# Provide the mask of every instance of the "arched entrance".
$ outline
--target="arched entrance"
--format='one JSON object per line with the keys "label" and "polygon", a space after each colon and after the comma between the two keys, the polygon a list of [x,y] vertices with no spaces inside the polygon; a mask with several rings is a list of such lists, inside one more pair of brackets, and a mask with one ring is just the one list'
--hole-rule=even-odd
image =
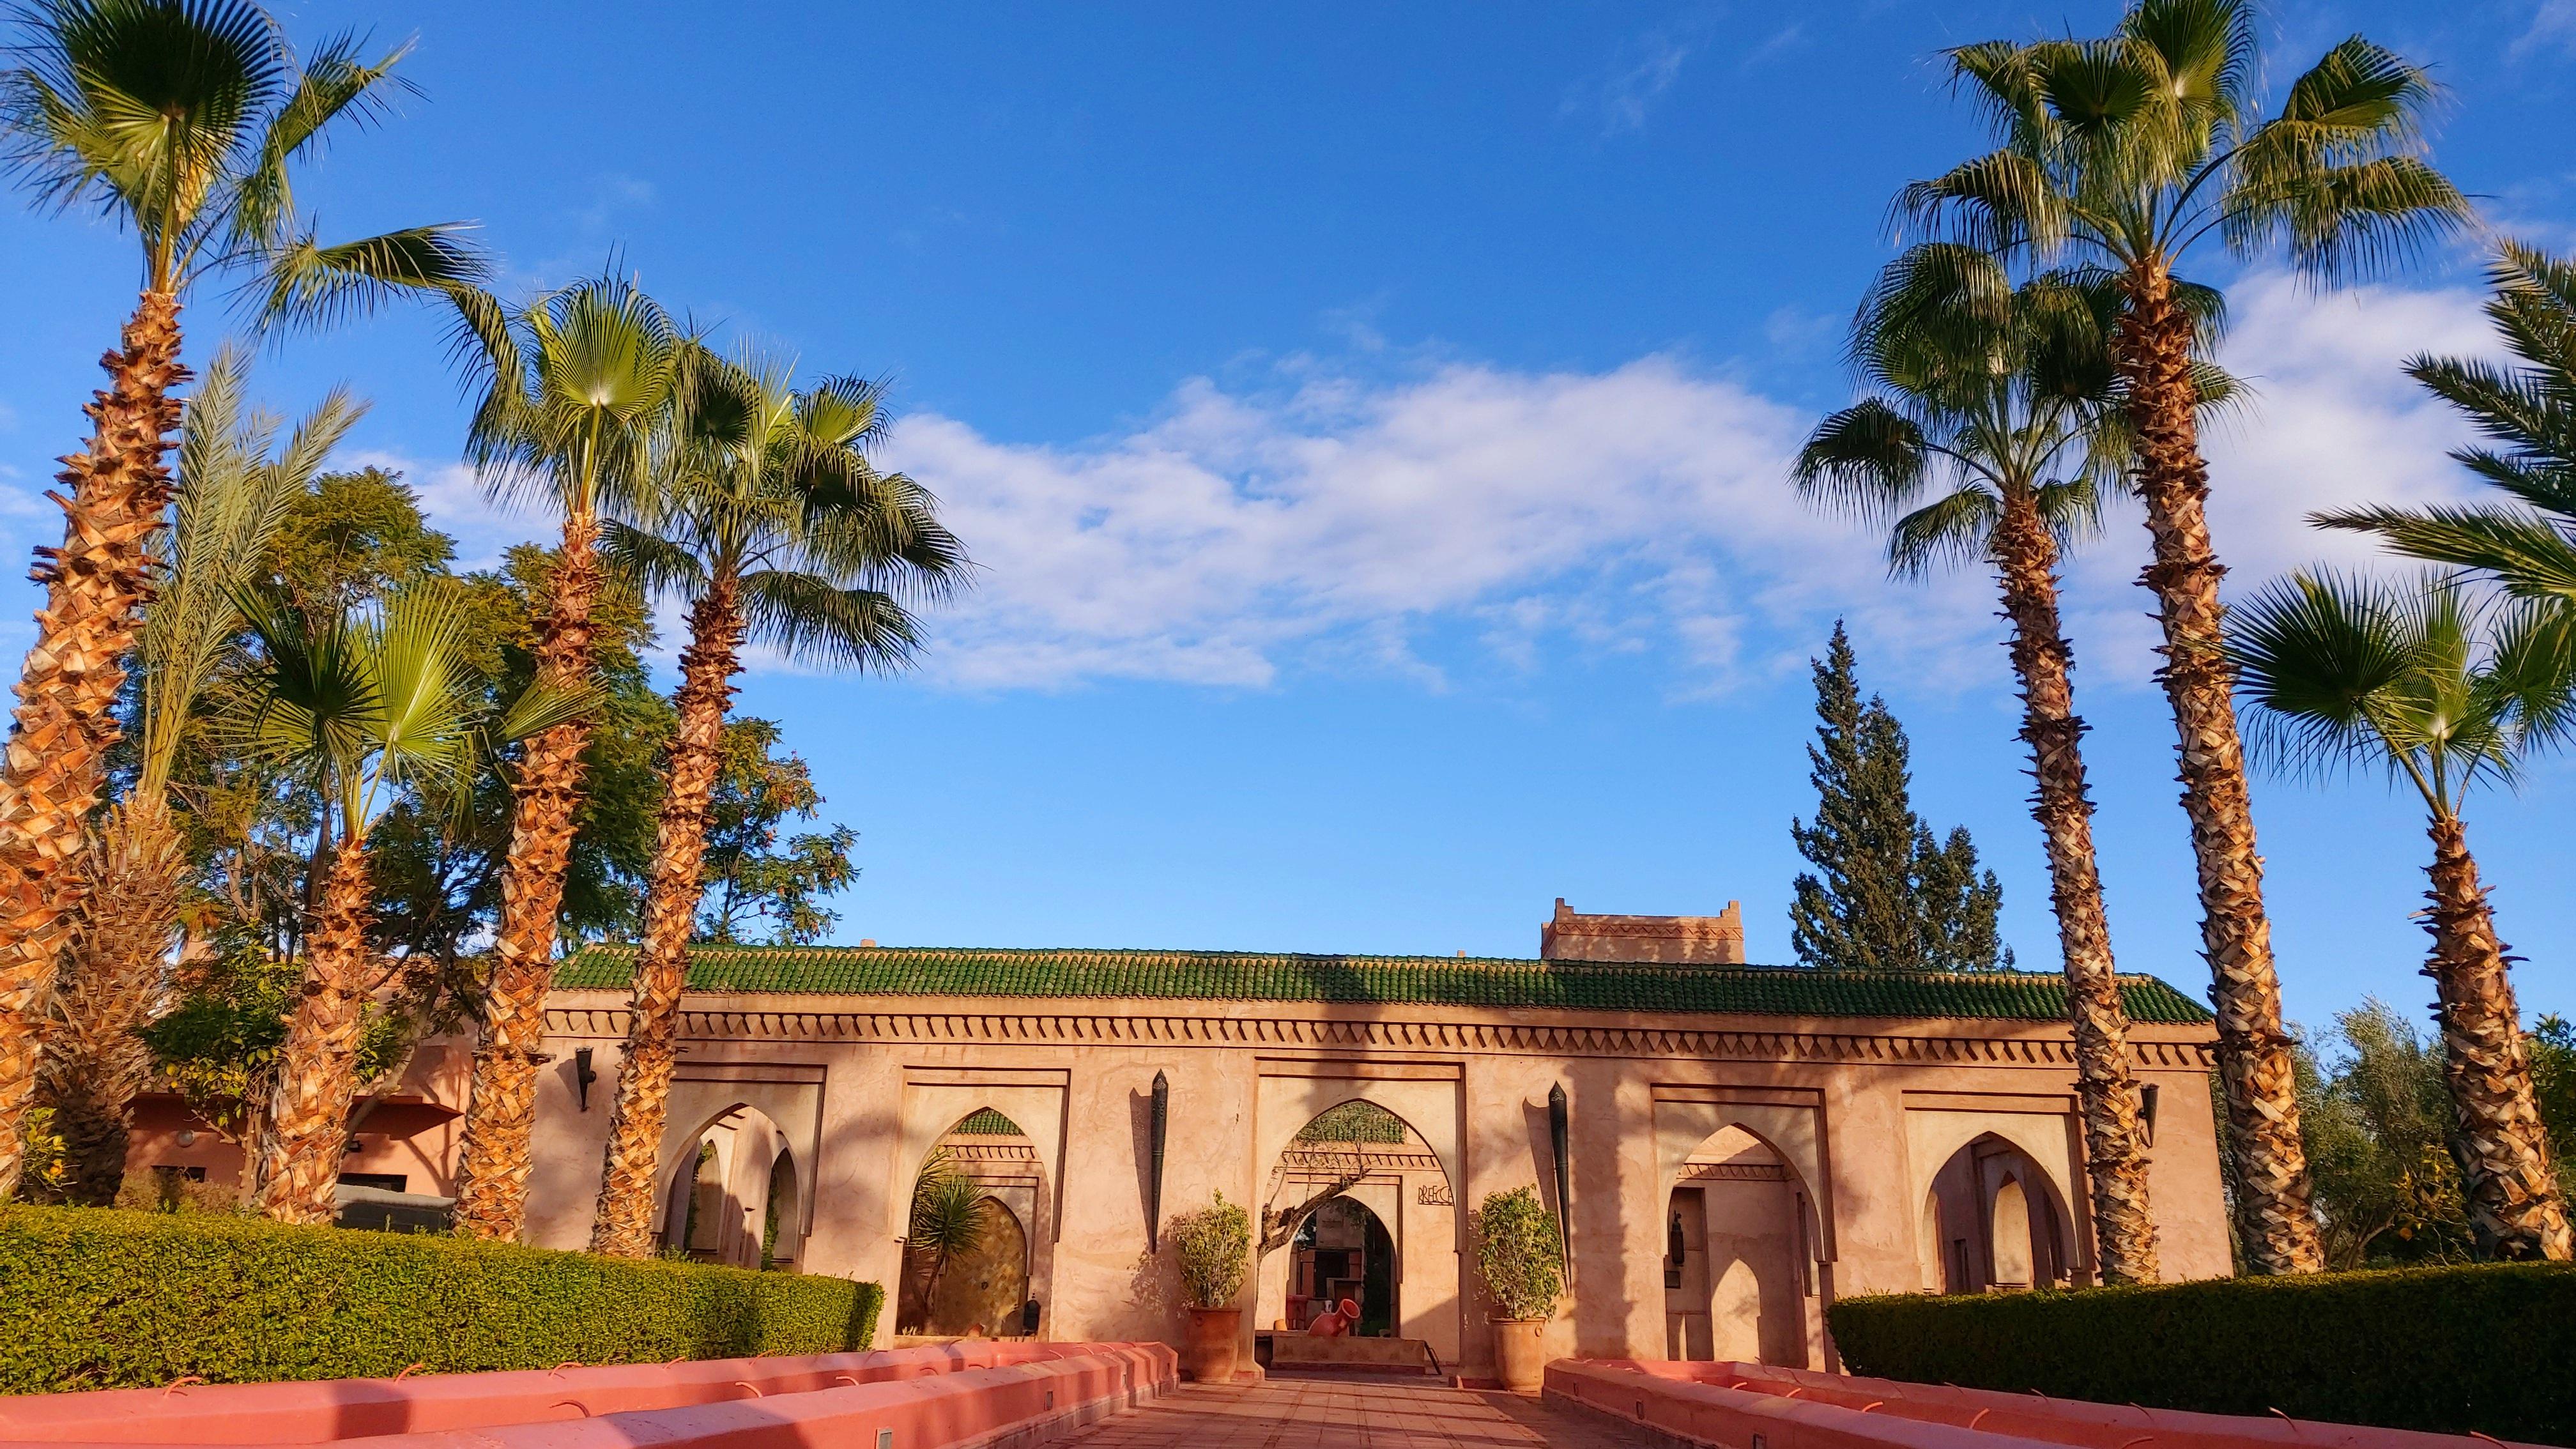
{"label": "arched entrance", "polygon": [[895,1328],[901,1334],[941,1337],[963,1336],[1018,1337],[1030,1333],[1024,1314],[1032,1295],[1032,1225],[1043,1184],[1034,1145],[1016,1122],[993,1108],[979,1108],[958,1121],[932,1148],[915,1179],[904,1247]]}
{"label": "arched entrance", "polygon": [[1407,1120],[1376,1101],[1355,1097],[1312,1112],[1286,1143],[1266,1180],[1260,1208],[1257,1296],[1254,1323],[1257,1334],[1306,1333],[1320,1315],[1347,1296],[1362,1308],[1354,1331],[1364,1336],[1420,1339],[1444,1362],[1455,1361],[1457,1329],[1457,1227],[1454,1193],[1438,1152]]}
{"label": "arched entrance", "polygon": [[712,1115],[694,1134],[668,1138],[659,1169],[666,1175],[658,1242],[667,1251],[683,1251],[693,1259],[746,1268],[793,1268],[800,1257],[803,1238],[803,1197],[796,1161],[779,1126],[759,1109],[737,1102]]}
{"label": "arched entrance", "polygon": [[1375,1337],[1395,1336],[1393,1326],[1401,1321],[1397,1292],[1395,1243],[1384,1223],[1358,1199],[1338,1195],[1319,1206],[1298,1229],[1289,1252],[1284,1329],[1293,1332],[1308,1331],[1317,1316],[1348,1299],[1359,1307],[1358,1335]]}
{"label": "arched entrance", "polygon": [[1770,1144],[1738,1124],[1712,1132],[1683,1160],[1666,1203],[1664,1279],[1667,1357],[1679,1360],[1756,1362],[1806,1368],[1814,1284],[1809,1268],[1807,1203],[1796,1173]]}
{"label": "arched entrance", "polygon": [[2071,1218],[2049,1175],[2023,1149],[1991,1132],[1975,1138],[1954,1152],[1932,1179],[1922,1214],[1928,1276],[1944,1293],[1971,1293],[2070,1283],[2072,1276]]}

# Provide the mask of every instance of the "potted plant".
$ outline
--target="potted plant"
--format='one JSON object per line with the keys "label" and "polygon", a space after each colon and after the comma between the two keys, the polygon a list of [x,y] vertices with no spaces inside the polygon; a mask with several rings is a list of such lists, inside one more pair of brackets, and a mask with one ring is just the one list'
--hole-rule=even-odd
{"label": "potted plant", "polygon": [[1545,1361],[1543,1335],[1561,1297],[1563,1285],[1558,1221],[1532,1186],[1489,1194],[1474,1216],[1478,1266],[1491,1308],[1489,1317],[1495,1333],[1497,1375],[1508,1390],[1533,1394],[1542,1387]]}
{"label": "potted plant", "polygon": [[1251,1238],[1249,1215],[1243,1207],[1227,1202],[1220,1191],[1211,1205],[1177,1217],[1167,1233],[1173,1244],[1190,1321],[1182,1355],[1182,1371],[1200,1383],[1230,1382],[1238,1366],[1241,1310],[1235,1303],[1245,1281]]}

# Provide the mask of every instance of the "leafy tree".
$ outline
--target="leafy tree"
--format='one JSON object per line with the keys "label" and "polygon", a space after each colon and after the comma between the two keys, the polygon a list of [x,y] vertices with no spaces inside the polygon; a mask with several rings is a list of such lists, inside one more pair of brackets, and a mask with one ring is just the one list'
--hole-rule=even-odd
{"label": "leafy tree", "polygon": [[2522,604],[2482,611],[2455,580],[2428,578],[2411,590],[2356,578],[2304,573],[2264,591],[2238,609],[2230,625],[2230,652],[2256,723],[2258,750],[2291,767],[2333,768],[2366,762],[2413,784],[2425,802],[2433,848],[2426,927],[2433,945],[2424,973],[2435,981],[2444,1073],[2454,1109],[2449,1143],[2468,1194],[2470,1227],[2481,1257],[2576,1258],[2576,1239],[2557,1180],[2501,941],[2468,844],[2459,805],[2474,783],[2513,774],[2526,747],[2565,729],[2576,707],[2576,663],[2567,656],[2558,617]]}
{"label": "leafy tree", "polygon": [[1994,969],[2011,964],[2010,951],[2001,948],[1995,920],[2001,887],[1991,872],[1979,873],[1973,845],[1961,829],[1940,845],[1910,806],[1909,747],[1902,728],[1879,697],[1860,698],[1848,635],[1838,621],[1824,660],[1812,662],[1819,720],[1816,743],[1807,750],[1820,802],[1814,823],[1792,820],[1793,843],[1818,872],[1796,877],[1791,911],[1794,947],[1802,964],[1826,968],[1945,971]]}
{"label": "leafy tree", "polygon": [[60,981],[39,1083],[67,1145],[68,1196],[89,1205],[112,1205],[122,1183],[133,1099],[149,1080],[153,1057],[137,1030],[167,1004],[164,961],[178,928],[190,864],[184,830],[172,816],[171,781],[196,718],[199,698],[220,670],[241,625],[234,592],[257,574],[262,556],[323,461],[364,410],[344,392],[334,392],[279,443],[280,419],[246,407],[247,366],[239,351],[221,351],[187,410],[180,448],[181,492],[171,532],[172,565],[145,619],[124,713],[133,721],[121,796],[98,820],[85,859],[89,922]]}
{"label": "leafy tree", "polygon": [[2322,1261],[2300,1145],[2291,1040],[2284,1028],[2222,629],[2219,564],[2206,518],[2207,470],[2197,442],[2197,359],[2213,338],[2219,299],[2177,275],[2197,245],[2213,237],[2242,259],[2282,249],[2308,278],[2331,283],[2371,269],[2470,219],[2468,201],[2414,152],[2434,89],[2425,72],[2359,35],[2340,42],[2291,84],[2276,115],[2261,117],[2255,100],[2261,69],[2254,0],[2133,0],[2114,33],[2101,38],[1979,42],[1949,51],[1953,79],[1986,117],[1997,147],[1901,193],[1898,216],[1934,234],[1999,255],[2053,262],[2073,252],[2080,269],[2112,279],[2123,299],[2113,333],[2154,559],[2141,581],[2156,593],[2164,633],[2162,679],[2174,714],[2216,998],[2222,1077],[2241,1192],[2239,1230],[2261,1272],[2315,1271]]}
{"label": "leafy tree", "polygon": [[0,1201],[15,1188],[22,1118],[33,1096],[41,1012],[84,906],[83,833],[100,790],[105,751],[117,736],[116,706],[157,562],[153,552],[169,498],[168,435],[179,423],[180,304],[195,282],[223,273],[241,279],[267,319],[318,321],[366,309],[402,290],[458,284],[480,273],[453,227],[418,227],[326,247],[295,203],[291,176],[341,122],[363,125],[386,114],[400,48],[369,62],[354,35],[329,39],[300,62],[268,14],[247,0],[36,0],[13,9],[16,66],[0,73],[0,157],[41,202],[59,210],[94,207],[141,242],[142,292],[89,407],[94,432],[60,475],[66,524],[61,548],[40,550],[36,577],[48,590],[17,691],[16,738],[0,776],[0,917],[14,924],[0,940]]}
{"label": "leafy tree", "polygon": [[[551,690],[592,689],[598,680],[593,611],[607,582],[597,551],[603,512],[631,508],[657,484],[650,455],[680,393],[683,346],[671,319],[652,300],[624,282],[605,277],[544,295],[515,310],[472,288],[452,291],[469,347],[465,354],[481,391],[469,437],[469,453],[495,491],[542,493],[564,519],[536,639],[536,680]],[[567,872],[574,847],[591,719],[575,717],[529,744],[516,766],[510,840],[503,866],[502,913],[460,1152],[455,1228],[469,1237],[515,1240],[524,1216],[536,1082],[543,1055],[543,1005],[553,980]]]}
{"label": "leafy tree", "polygon": [[464,618],[446,587],[432,582],[395,593],[377,610],[320,624],[244,590],[238,604],[258,643],[259,659],[248,672],[229,732],[245,753],[273,760],[311,779],[322,799],[321,832],[330,854],[311,927],[260,1143],[259,1206],[270,1216],[286,1222],[324,1222],[330,1215],[351,1103],[359,1083],[357,1059],[368,1004],[381,984],[366,937],[373,905],[366,846],[381,803],[406,786],[436,792],[468,786],[489,742],[530,736],[589,705],[583,694],[535,685],[497,722],[484,715],[463,660]]}
{"label": "leafy tree", "polygon": [[[845,379],[794,392],[786,370],[746,353],[737,361],[693,351],[663,487],[639,516],[648,526],[612,524],[609,550],[629,571],[688,601],[690,622],[640,948],[592,1246],[595,1251],[640,1258],[651,1252],[650,1224],[692,929],[702,897],[712,795],[725,759],[725,721],[744,644],[759,641],[789,654],[847,666],[888,669],[907,663],[918,635],[898,595],[938,597],[966,567],[958,542],[932,516],[927,495],[903,475],[877,473],[864,454],[883,429],[875,386]],[[813,940],[829,923],[811,897],[848,879],[848,833],[838,831],[819,852],[791,841],[787,865],[745,885],[781,911],[781,937]],[[735,858],[735,872],[771,863]]]}
{"label": "leafy tree", "polygon": [[711,944],[742,944],[756,939],[756,926],[767,923],[769,944],[811,944],[827,936],[838,917],[820,905],[822,899],[846,887],[858,874],[848,855],[857,833],[844,825],[789,836],[782,846],[779,833],[788,819],[815,819],[823,800],[802,757],[779,750],[782,733],[776,722],[747,717],[727,724],[711,800],[703,871],[707,888],[694,939]]}

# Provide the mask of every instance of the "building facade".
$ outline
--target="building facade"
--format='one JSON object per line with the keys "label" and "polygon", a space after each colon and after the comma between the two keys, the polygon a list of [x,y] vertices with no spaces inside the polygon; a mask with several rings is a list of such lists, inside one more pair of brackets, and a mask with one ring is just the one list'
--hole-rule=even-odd
{"label": "building facade", "polygon": [[[1362,1300],[1362,1326],[1419,1339],[1449,1372],[1489,1377],[1492,1353],[1469,1216],[1487,1194],[1534,1185],[1569,1225],[1570,1292],[1549,1334],[1555,1353],[1832,1365],[1822,1311],[1836,1296],[2090,1282],[2096,1264],[2062,981],[2053,974],[1928,975],[1830,972],[1660,960],[1415,958],[1199,952],[720,947],[694,952],[656,1221],[664,1243],[715,1259],[887,1283],[901,1328],[1019,1333],[1074,1340],[1178,1339],[1179,1313],[1163,1224],[1218,1197],[1250,1207],[1269,1246],[1242,1295],[1247,1332],[1296,1329],[1342,1296]],[[631,952],[595,947],[567,962],[547,1011],[552,1063],[542,1079],[528,1241],[572,1249],[587,1243],[627,1019]],[[2168,1277],[2222,1276],[2231,1265],[2207,1083],[2213,1035],[2206,1010],[2160,980],[2123,978],[2152,1126],[2152,1202]],[[928,1290],[905,1245],[914,1183],[932,1160],[978,1184],[986,1246]],[[1550,1094],[1563,1099],[1568,1179],[1557,1183]],[[1685,938],[1612,917],[1645,954]],[[372,1142],[360,1124],[366,1160],[429,1160],[433,1152]],[[1549,943],[1616,938],[1559,913]],[[1160,1154],[1153,1139],[1158,1081],[1166,1108]],[[435,1171],[411,1187],[445,1192]]]}

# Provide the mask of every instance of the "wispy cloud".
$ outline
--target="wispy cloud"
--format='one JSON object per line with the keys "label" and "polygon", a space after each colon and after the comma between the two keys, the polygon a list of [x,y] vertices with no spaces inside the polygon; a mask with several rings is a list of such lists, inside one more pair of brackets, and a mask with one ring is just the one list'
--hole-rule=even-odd
{"label": "wispy cloud", "polygon": [[2509,48],[2509,54],[2517,60],[2539,50],[2562,50],[2576,53],[2576,0],[2541,0],[2530,24]]}
{"label": "wispy cloud", "polygon": [[1705,35],[1708,25],[1702,20],[1650,31],[1624,43],[1609,64],[1569,88],[1560,105],[1561,117],[1591,119],[1606,137],[1642,131],[1654,104],[1670,90]]}

